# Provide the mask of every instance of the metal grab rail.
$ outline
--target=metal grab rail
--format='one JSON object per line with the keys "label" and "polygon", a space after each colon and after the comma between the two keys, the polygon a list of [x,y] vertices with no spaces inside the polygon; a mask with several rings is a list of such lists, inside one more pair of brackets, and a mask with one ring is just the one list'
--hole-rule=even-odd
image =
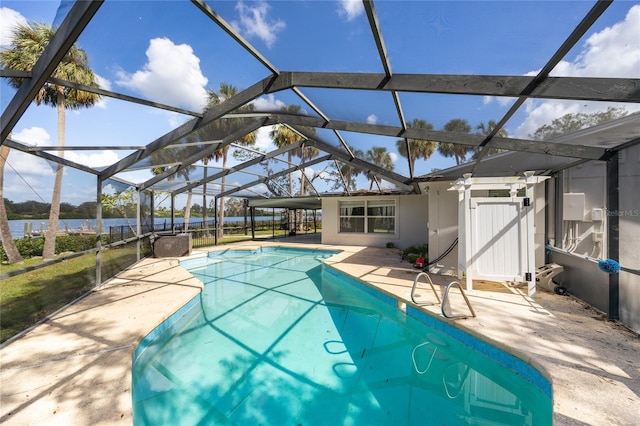
{"label": "metal grab rail", "polygon": [[470,316],[462,314],[452,315],[448,315],[445,311],[445,306],[450,288],[455,285],[459,288],[462,295],[473,317],[476,317],[476,314],[460,283],[456,281],[451,281],[453,282],[449,283],[445,289],[443,296],[443,301],[441,305],[441,311],[443,315],[447,318],[453,319],[462,318],[467,318]]}
{"label": "metal grab rail", "polygon": [[415,277],[412,288],[411,293],[411,299],[413,303],[418,304],[420,304],[415,300],[414,295],[415,291],[417,287],[417,283],[419,278],[424,275],[427,279],[430,286],[437,300],[437,303],[432,303],[435,304],[440,304],[441,300],[437,293],[437,292],[431,279],[429,275],[425,272],[421,272]]}

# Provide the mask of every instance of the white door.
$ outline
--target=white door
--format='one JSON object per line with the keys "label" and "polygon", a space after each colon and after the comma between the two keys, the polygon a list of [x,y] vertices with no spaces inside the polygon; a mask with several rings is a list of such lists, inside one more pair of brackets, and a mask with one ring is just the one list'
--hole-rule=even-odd
{"label": "white door", "polygon": [[527,261],[527,235],[525,216],[526,212],[523,208],[523,198],[508,199],[500,198],[472,198],[470,203],[471,213],[471,268],[474,279],[482,279],[502,281],[523,281],[525,277]]}

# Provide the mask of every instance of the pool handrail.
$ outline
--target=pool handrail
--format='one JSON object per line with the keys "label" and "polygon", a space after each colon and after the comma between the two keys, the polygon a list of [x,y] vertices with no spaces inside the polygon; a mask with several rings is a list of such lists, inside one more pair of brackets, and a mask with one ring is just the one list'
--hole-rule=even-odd
{"label": "pool handrail", "polygon": [[431,305],[440,304],[441,300],[429,275],[425,272],[421,272],[417,274],[414,280],[410,296],[413,303],[419,305],[420,303],[415,300],[415,292],[417,288],[417,284],[418,280],[421,276],[425,276],[437,300],[437,303],[431,303]]}
{"label": "pool handrail", "polygon": [[464,314],[448,315],[445,310],[446,301],[448,296],[449,290],[454,286],[458,287],[473,317],[476,317],[476,314],[464,290],[458,281],[452,281],[446,286],[443,296],[443,301],[441,305],[441,311],[443,315],[447,318],[452,319],[464,318],[468,318],[470,316]]}

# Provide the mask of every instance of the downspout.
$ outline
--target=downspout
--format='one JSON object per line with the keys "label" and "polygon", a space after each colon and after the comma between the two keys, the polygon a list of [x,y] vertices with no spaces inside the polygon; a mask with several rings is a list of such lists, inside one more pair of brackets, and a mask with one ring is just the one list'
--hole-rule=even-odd
{"label": "downspout", "polygon": [[[548,199],[550,188],[549,180],[545,180],[545,197],[544,222],[545,220],[544,228],[544,232],[545,244],[549,243],[549,228],[550,214],[551,216]],[[544,259],[544,263],[547,264],[551,263],[550,260],[550,254],[545,248],[544,254],[545,252]]]}
{"label": "downspout", "polygon": [[555,241],[554,246],[560,248],[564,248],[562,244],[564,239],[563,230],[563,206],[564,184],[564,172],[560,171],[556,176],[555,183],[555,215],[554,219],[555,225],[554,233]]}

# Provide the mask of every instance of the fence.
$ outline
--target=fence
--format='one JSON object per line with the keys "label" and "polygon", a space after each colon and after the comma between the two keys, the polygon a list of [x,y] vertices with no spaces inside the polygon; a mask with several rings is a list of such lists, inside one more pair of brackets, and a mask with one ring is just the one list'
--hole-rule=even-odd
{"label": "fence", "polygon": [[[223,228],[223,236],[228,237],[237,237],[243,235],[249,238],[255,237],[260,238],[277,238],[317,232],[321,227],[321,221],[308,220],[301,223],[295,222],[290,223],[274,217],[272,220],[255,221],[253,236],[249,221],[245,227],[244,222],[227,222]],[[151,233],[164,234],[174,234],[188,232],[192,234],[193,247],[203,247],[217,244],[214,231],[216,227],[216,220],[212,219],[207,221],[189,222],[187,229],[183,223],[176,224],[172,227],[170,222],[157,223],[154,227],[146,226],[141,227],[142,235]],[[109,243],[126,240],[136,236],[136,229],[133,225],[109,226]]]}

